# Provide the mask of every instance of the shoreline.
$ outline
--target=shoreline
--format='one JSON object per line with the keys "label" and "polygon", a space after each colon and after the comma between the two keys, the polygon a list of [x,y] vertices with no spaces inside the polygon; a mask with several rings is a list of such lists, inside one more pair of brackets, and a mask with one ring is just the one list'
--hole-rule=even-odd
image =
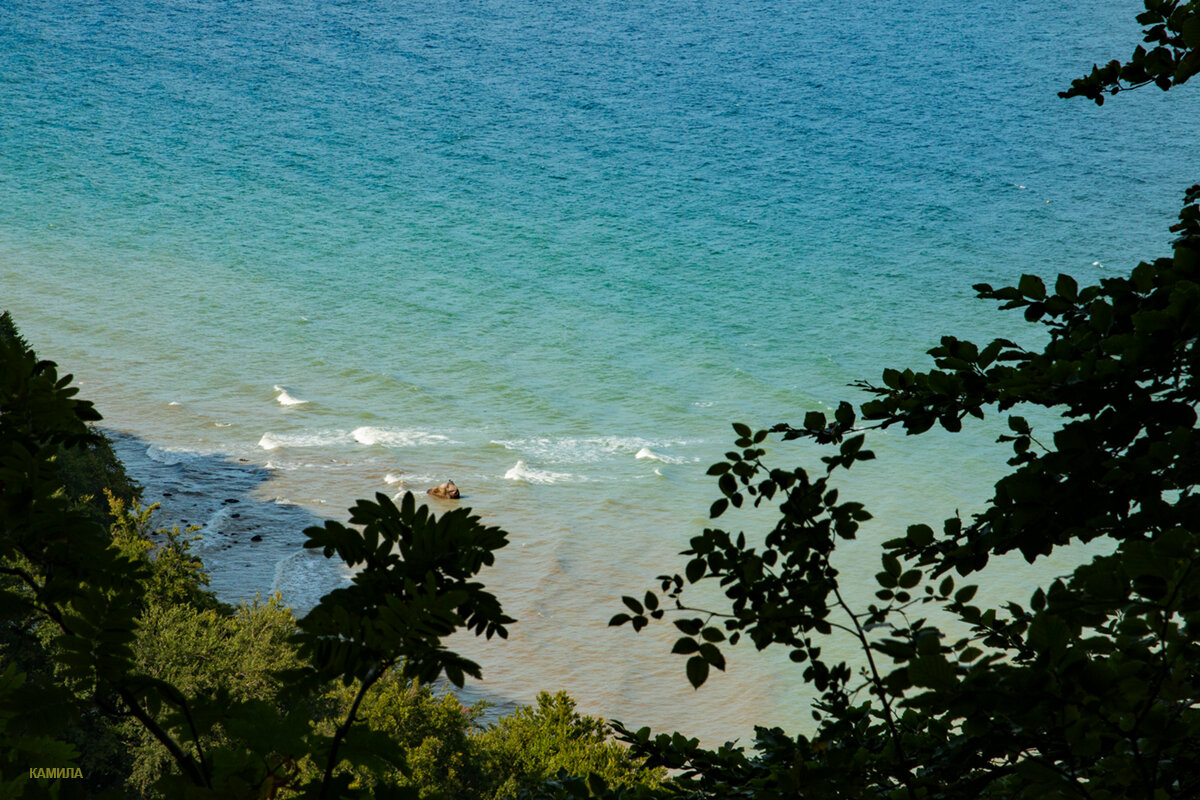
{"label": "shoreline", "polygon": [[[256,496],[256,490],[271,479],[272,470],[242,459],[175,450],[155,459],[150,453],[165,453],[138,435],[98,425],[131,478],[143,487],[142,506],[160,504],[154,515],[155,530],[198,526],[192,546],[210,579],[209,589],[223,602],[235,605],[279,592],[295,618],[302,617],[326,593],[349,581],[349,569],[336,560],[303,548],[305,527],[322,524],[326,519],[296,504]],[[469,684],[457,690],[442,678],[431,686],[439,693],[450,691],[466,706],[487,703],[479,717],[480,724],[490,724],[519,707],[520,703]]]}
{"label": "shoreline", "polygon": [[345,582],[346,574],[335,562],[303,549],[304,529],[325,520],[300,506],[256,497],[255,490],[271,478],[271,471],[248,461],[191,452],[170,452],[166,458],[154,459],[155,446],[135,434],[101,427],[131,478],[143,486],[142,505],[160,504],[154,518],[156,528],[198,528],[192,550],[201,558],[211,579],[210,588],[222,601],[234,604],[281,592],[285,603],[302,616],[328,591]]}

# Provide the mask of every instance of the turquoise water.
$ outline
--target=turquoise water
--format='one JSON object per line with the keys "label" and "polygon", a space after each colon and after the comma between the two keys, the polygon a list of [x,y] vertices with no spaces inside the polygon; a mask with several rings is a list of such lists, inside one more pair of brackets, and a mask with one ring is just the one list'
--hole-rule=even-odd
{"label": "turquoise water", "polygon": [[[267,469],[246,493],[334,517],[355,497],[456,480],[472,508],[512,532],[513,544],[489,580],[521,623],[506,645],[463,643],[485,665],[484,693],[526,701],[539,689],[568,688],[589,711],[719,739],[748,733],[753,722],[792,724],[808,716],[792,670],[778,660],[743,652],[698,695],[688,689],[666,629],[637,636],[603,627],[624,594],[646,588],[701,525],[716,489],[702,471],[728,448],[730,420],[769,425],[854,396],[846,384],[892,365],[915,364],[942,333],[1014,334],[1021,326],[971,300],[971,283],[1068,271],[1089,282],[1164,251],[1181,190],[1200,176],[1195,94],[1142,90],[1102,109],[1054,96],[1095,61],[1128,55],[1134,2],[1093,2],[1082,19],[1059,3],[528,2],[4,2],[0,17],[0,299],[41,353],[71,368],[115,429],[136,435],[151,499],[191,481],[195,494],[219,496],[230,477],[202,454]],[[986,431],[954,437],[875,437],[881,459],[850,485],[879,517],[866,539],[888,538],[899,525],[978,508],[1005,458]],[[279,590],[300,608],[344,577],[297,552],[293,532],[266,531],[270,552],[232,538],[228,513],[206,510],[204,554],[228,597]],[[1014,564],[989,589],[1024,597],[1034,578]],[[876,557],[866,548],[847,553],[847,574],[860,567],[866,597]],[[780,458],[815,464],[817,454],[798,446]]]}

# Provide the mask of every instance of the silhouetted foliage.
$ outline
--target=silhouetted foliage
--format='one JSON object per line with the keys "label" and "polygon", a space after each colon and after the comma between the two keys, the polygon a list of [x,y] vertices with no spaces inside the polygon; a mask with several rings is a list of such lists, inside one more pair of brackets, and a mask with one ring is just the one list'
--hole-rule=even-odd
{"label": "silhouetted foliage", "polygon": [[[360,566],[349,586],[326,596],[289,637],[300,656],[277,703],[243,691],[249,681],[210,682],[220,669],[199,675],[189,664],[154,663],[153,648],[133,649],[164,624],[172,633],[157,638],[176,654],[185,635],[192,638],[183,651],[202,652],[226,618],[215,606],[197,614],[184,595],[172,597],[171,583],[195,583],[197,568],[173,539],[153,562],[126,532],[114,534],[66,495],[60,457],[94,446],[99,438],[87,425],[100,417],[50,362],[39,361],[20,338],[0,337],[0,568],[0,614],[5,627],[35,628],[53,656],[55,680],[32,685],[13,659],[0,677],[0,712],[5,746],[0,751],[3,795],[17,797],[29,783],[31,764],[74,765],[79,754],[61,735],[74,722],[97,714],[136,720],[170,758],[173,767],[155,781],[155,789],[171,797],[270,797],[287,787],[317,797],[355,796],[342,764],[403,765],[403,754],[392,740],[368,735],[353,726],[362,698],[370,686],[391,672],[430,680],[444,672],[456,685],[479,667],[444,648],[440,639],[463,627],[488,636],[505,634],[509,622],[495,598],[471,579],[507,541],[502,531],[482,525],[464,509],[436,519],[408,495],[399,507],[383,496],[356,504],[350,519],[362,529],[333,524],[309,529],[309,544]],[[331,733],[312,726],[308,706],[333,678],[362,687]],[[320,766],[317,775],[303,779],[298,764],[307,757]],[[70,794],[76,785],[66,781],[49,789]],[[162,597],[146,600],[157,578]],[[284,667],[275,653],[263,669]]]}
{"label": "silhouetted foliage", "polygon": [[1060,93],[1061,97],[1084,96],[1103,106],[1105,96],[1153,84],[1165,91],[1186,81],[1200,70],[1200,4],[1194,0],[1145,0],[1146,11],[1137,17],[1137,22],[1144,26],[1143,37],[1149,48],[1138,44],[1127,63],[1112,59],[1104,67],[1094,66],[1091,74],[1073,81],[1070,89]]}
{"label": "silhouetted foliage", "polygon": [[[782,645],[816,692],[814,734],[797,736],[759,727],[753,755],[730,747],[711,752],[683,737],[620,730],[649,763],[684,771],[680,789],[686,797],[1091,798],[1192,798],[1200,796],[1200,529],[1200,430],[1200,185],[1187,189],[1171,256],[1141,263],[1129,274],[1084,287],[1063,274],[1050,286],[1031,274],[1010,287],[975,286],[979,297],[1020,313],[1043,332],[1044,348],[1032,351],[1002,338],[982,346],[947,335],[931,352],[935,367],[927,371],[884,369],[881,382],[857,384],[873,397],[858,409],[843,401],[832,417],[811,411],[800,424],[757,431],[737,423],[735,448],[710,469],[722,493],[710,511],[714,520],[741,506],[772,507],[778,515],[766,534],[748,535],[711,527],[691,540],[684,574],[662,576],[658,591],[624,599],[627,609],[610,622],[640,629],[671,612],[688,677],[697,688],[726,663],[721,647],[747,637],[758,649]],[[966,520],[955,515],[937,528],[918,524],[883,544],[875,603],[853,608],[839,589],[838,542],[854,538],[869,514],[860,503],[842,500],[832,481],[839,472],[875,455],[864,447],[867,430],[898,427],[915,436],[938,426],[952,433],[989,413],[1007,414],[1010,472],[998,481],[987,509]],[[1065,95],[1093,97],[1152,80],[1164,89],[1184,82],[1197,68],[1200,22],[1196,4],[1146,1],[1147,40],[1161,45],[1079,80]],[[986,569],[993,557],[1016,552],[1031,563],[1056,549],[1106,539],[1110,550],[1033,593],[1027,605],[973,606],[976,587],[960,580]],[[773,434],[784,442],[804,438],[833,448],[821,473],[772,466],[764,445]],[[691,608],[682,601],[689,584],[718,583],[729,604],[713,610]],[[862,653],[859,668],[824,656],[826,638],[838,634],[854,637]],[[1060,416],[1061,426],[1042,432],[1016,412],[1027,407]],[[954,619],[943,629],[929,619]]]}
{"label": "silhouetted foliage", "polygon": [[[459,629],[504,637],[512,621],[475,577],[507,542],[505,534],[460,508],[436,518],[408,493],[398,506],[383,494],[350,508],[350,527],[334,521],[307,530],[307,544],[358,568],[349,585],[326,596],[298,621],[277,597],[232,608],[209,593],[203,563],[191,552],[192,531],[153,531],[153,508],[110,492],[105,485],[131,486],[116,459],[89,473],[65,467],[112,451],[90,424],[100,417],[50,362],[38,360],[6,315],[0,317],[0,729],[0,796],[282,797],[498,798],[539,782],[556,769],[577,776],[596,770],[621,783],[659,781],[610,738],[602,721],[577,715],[563,694],[483,730],[476,722],[479,709],[464,708],[450,693],[435,697],[427,683],[443,675],[456,686],[481,668],[444,647],[443,639]],[[30,767],[81,768],[83,781],[32,777]],[[89,496],[95,478],[108,511],[102,522]],[[526,746],[522,759],[507,758]]]}
{"label": "silhouetted foliage", "polygon": [[[97,430],[93,439],[76,447],[64,450],[59,454],[57,466],[64,487],[68,487],[72,498],[84,504],[97,520],[103,522],[108,518],[109,506],[106,500],[106,491],[126,503],[139,499],[142,491],[128,476],[106,437]],[[16,327],[8,311],[0,312],[0,340],[16,351],[33,352]]]}
{"label": "silhouetted foliage", "polygon": [[[691,540],[683,573],[667,575],[610,622],[639,630],[671,613],[688,678],[697,688],[725,664],[725,645],[783,646],[818,696],[811,735],[758,728],[753,750],[701,748],[695,739],[616,727],[631,750],[617,749],[563,697],[547,697],[485,732],[472,732],[476,712],[420,686],[442,675],[457,686],[481,668],[443,644],[454,631],[505,636],[512,621],[476,577],[508,540],[463,509],[436,518],[411,496],[358,501],[348,521],[308,529],[308,545],[358,568],[352,580],[298,621],[272,600],[235,611],[211,599],[185,533],[172,532],[156,550],[144,536],[149,513],[134,505],[90,424],[100,417],[50,362],[38,361],[5,315],[0,325],[0,796],[74,796],[111,788],[179,798],[313,797],[734,798],[1192,798],[1200,796],[1200,498],[1200,191],[1187,189],[1171,254],[1089,287],[1060,274],[1051,286],[1030,274],[1011,287],[975,286],[980,298],[1021,313],[1047,343],[1032,351],[1004,338],[982,345],[947,336],[931,352],[934,369],[885,369],[880,381],[858,384],[872,399],[762,431],[735,423],[735,449],[710,468],[721,494],[710,509],[713,520],[748,505],[774,511],[770,528],[756,535],[710,527]],[[882,545],[876,602],[854,608],[840,592],[838,549],[871,516],[861,503],[842,500],[833,479],[874,454],[865,448],[866,431],[897,426],[914,436],[938,427],[953,432],[988,414],[1006,414],[1012,457],[984,512],[909,529]],[[1062,94],[1096,101],[1140,85],[1179,86],[1200,69],[1200,4],[1146,0],[1144,47],[1081,78]],[[1106,541],[1108,550],[1018,603],[991,608],[973,604],[977,586],[961,582],[1010,552],[1033,562],[1061,547]],[[773,436],[831,447],[821,471],[773,466],[764,445]],[[85,764],[92,778],[87,784],[33,779],[29,766]],[[689,585],[714,581],[729,602],[711,611],[684,604]],[[822,648],[831,635],[849,635],[861,646],[861,665],[829,660]],[[96,514],[103,488],[116,488],[111,525]],[[1035,430],[1023,408],[1062,420],[1052,431]],[[72,460],[93,458],[90,466],[72,474]]]}

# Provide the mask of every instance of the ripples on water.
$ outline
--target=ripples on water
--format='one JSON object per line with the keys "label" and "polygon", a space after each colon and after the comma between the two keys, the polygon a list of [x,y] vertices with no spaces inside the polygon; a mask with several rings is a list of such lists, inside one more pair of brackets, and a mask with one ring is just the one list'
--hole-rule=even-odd
{"label": "ripples on water", "polygon": [[[42,354],[74,370],[113,426],[141,437],[126,449],[158,493],[171,492],[174,515],[207,526],[205,555],[227,597],[284,588],[301,608],[342,575],[297,552],[298,533],[313,513],[336,515],[357,496],[418,490],[453,477],[477,511],[512,532],[512,544],[489,579],[520,622],[510,643],[476,648],[489,680],[482,690],[528,701],[538,689],[569,688],[590,711],[700,734],[711,742],[748,734],[753,722],[803,724],[805,705],[788,664],[742,652],[698,695],[687,688],[666,627],[638,636],[604,629],[622,594],[649,585],[704,520],[714,489],[702,471],[728,447],[732,419],[766,426],[852,395],[846,383],[919,358],[942,332],[1013,333],[1020,326],[969,301],[971,283],[1067,270],[1088,281],[1163,251],[1180,190],[1200,173],[1195,143],[1180,137],[1198,110],[1188,93],[1134,93],[1102,110],[1054,97],[1073,75],[1133,47],[1126,3],[1092,3],[1085,17],[1060,4],[668,2],[646,7],[621,3],[163,3],[91,4],[11,0],[0,17],[0,296]],[[882,458],[849,482],[880,520],[845,557],[845,574],[876,571],[871,543],[904,524],[977,508],[1005,458],[980,435],[873,438]],[[990,589],[1023,597],[1032,579],[1015,564]],[[221,505],[231,497],[263,510],[257,522]],[[276,531],[256,549],[243,540],[251,524]],[[816,462],[799,446],[781,458]]]}

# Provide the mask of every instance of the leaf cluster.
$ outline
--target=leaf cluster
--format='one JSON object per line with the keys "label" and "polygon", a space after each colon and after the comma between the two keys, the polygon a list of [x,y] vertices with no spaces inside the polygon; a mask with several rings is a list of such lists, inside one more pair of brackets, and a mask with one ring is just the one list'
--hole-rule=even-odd
{"label": "leaf cluster", "polygon": [[[27,791],[60,791],[59,783],[29,785],[29,764],[77,765],[81,753],[65,739],[75,720],[106,719],[105,728],[134,746],[135,777],[144,789],[172,797],[361,796],[352,768],[405,769],[402,745],[355,722],[369,687],[391,675],[432,680],[443,675],[460,686],[465,674],[479,676],[479,666],[446,649],[440,640],[457,630],[504,637],[512,620],[474,577],[508,541],[504,533],[460,509],[437,518],[408,495],[399,506],[384,496],[355,504],[348,526],[333,522],[308,531],[308,545],[359,567],[350,586],[328,595],[299,622],[273,602],[235,615],[204,591],[204,568],[190,552],[187,536],[171,530],[156,549],[146,536],[151,511],[110,496],[113,525],[105,525],[70,489],[61,464],[100,441],[89,425],[100,417],[50,362],[38,360],[5,316],[8,335],[0,335],[0,624],[22,657],[9,660],[7,643],[0,679],[0,794],[14,798]],[[333,726],[313,725],[314,711],[333,680],[357,689]],[[403,790],[382,785],[374,793],[382,796]],[[33,682],[20,664],[39,668]]]}
{"label": "leaf cluster", "polygon": [[1145,12],[1137,16],[1137,22],[1143,26],[1143,39],[1146,46],[1138,45],[1127,62],[1113,60],[1102,66],[1094,65],[1090,74],[1072,81],[1071,88],[1060,93],[1060,97],[1068,98],[1079,96],[1093,100],[1097,105],[1103,105],[1105,97],[1152,84],[1165,91],[1184,83],[1200,70],[1200,3],[1195,0],[1145,0]]}
{"label": "leaf cluster", "polygon": [[[1200,184],[1186,190],[1170,256],[1141,263],[1128,274],[1083,287],[1063,273],[1052,284],[1026,274],[1013,286],[976,285],[978,296],[1040,328],[1040,350],[1000,338],[982,345],[948,335],[931,351],[931,369],[884,369],[880,381],[855,384],[871,398],[858,407],[842,402],[832,417],[811,411],[800,426],[781,424],[760,432],[735,423],[736,448],[709,469],[721,494],[709,510],[713,520],[750,505],[773,510],[771,529],[757,535],[711,527],[690,541],[683,573],[665,576],[644,598],[628,597],[609,625],[641,629],[668,616],[681,635],[673,648],[696,688],[726,663],[722,649],[746,637],[759,649],[782,645],[816,693],[811,736],[759,728],[751,752],[731,745],[712,751],[683,736],[617,729],[649,765],[680,771],[672,790],[686,797],[1077,798],[1189,798],[1200,795],[1200,648],[1200,430]],[[873,456],[863,443],[869,431],[894,427],[916,436],[939,427],[953,434],[993,413],[1007,417],[1008,467],[985,509],[964,519],[956,514],[938,526],[916,525],[882,544],[874,601],[854,608],[841,593],[838,548],[870,516],[860,504],[840,500],[834,473]],[[1157,47],[1077,82],[1064,96],[1092,97],[1152,81],[1165,89],[1183,82],[1196,70],[1197,3],[1149,2],[1140,20]],[[1108,546],[1072,572],[1034,590],[1027,604],[976,605],[977,583],[958,583],[982,575],[994,558],[1013,553],[1031,563],[1059,549],[1101,540]],[[783,442],[804,439],[828,448],[823,473],[774,466],[765,449],[773,433]],[[725,599],[717,609],[694,608],[685,602],[688,586],[715,582]],[[828,659],[824,644],[839,635],[859,644],[855,663]],[[1053,415],[1060,423],[1044,432],[1029,421]]]}

